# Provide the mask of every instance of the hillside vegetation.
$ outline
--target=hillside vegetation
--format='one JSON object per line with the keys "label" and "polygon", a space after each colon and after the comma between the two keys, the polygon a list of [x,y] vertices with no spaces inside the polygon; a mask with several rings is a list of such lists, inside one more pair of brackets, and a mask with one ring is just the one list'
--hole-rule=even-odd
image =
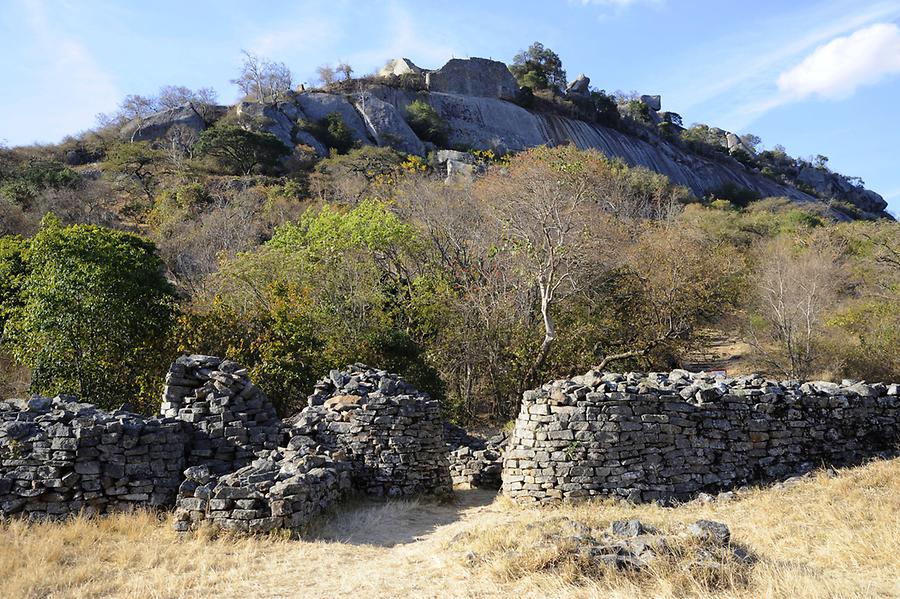
{"label": "hillside vegetation", "polygon": [[[475,150],[465,175],[446,180],[433,153],[426,158],[358,143],[339,113],[297,127],[326,146],[327,158],[308,145],[288,148],[248,113],[290,90],[290,71],[250,55],[238,84],[249,97],[241,112],[216,106],[212,92],[168,86],[155,98],[131,96],[98,128],[52,146],[0,149],[0,393],[75,393],[106,407],[130,406],[148,411],[155,407],[166,365],[180,350],[226,356],[244,363],[284,416],[299,406],[320,373],[360,361],[397,371],[442,400],[448,416],[463,422],[482,414],[503,422],[515,413],[521,392],[544,381],[599,367],[609,369],[667,369],[696,362],[711,335],[750,349],[738,363],[776,378],[900,380],[900,225],[891,220],[835,222],[835,204],[755,197],[733,188],[700,199],[655,172],[572,146],[534,148],[514,155]],[[534,47],[517,58],[512,70],[540,101],[564,106],[565,73],[552,50]],[[178,125],[151,142],[134,137],[155,111],[185,108],[205,124],[202,132]],[[439,116],[427,103],[411,104],[405,118],[421,135],[438,141],[445,132]],[[351,84],[330,74],[329,88]],[[397,86],[415,83],[394,75]],[[702,139],[679,141],[701,147]]]}

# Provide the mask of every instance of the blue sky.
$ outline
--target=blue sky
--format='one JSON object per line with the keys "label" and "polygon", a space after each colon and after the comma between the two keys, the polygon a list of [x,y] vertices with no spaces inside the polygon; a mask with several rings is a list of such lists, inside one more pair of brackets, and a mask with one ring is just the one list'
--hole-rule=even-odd
{"label": "blue sky", "polygon": [[559,53],[571,79],[583,71],[597,88],[662,94],[664,109],[682,113],[686,124],[700,122],[759,135],[767,148],[782,143],[792,155],[826,154],[834,170],[863,178],[868,186],[886,197],[894,214],[900,213],[900,63],[900,0],[755,1],[707,0],[507,0],[438,2],[395,0],[339,0],[247,3],[228,0],[205,2],[81,0],[0,0],[0,64],[5,82],[0,89],[0,139],[10,144],[51,141],[93,126],[96,113],[113,110],[120,99],[128,93],[153,94],[162,84],[215,87],[222,102],[234,101],[237,91],[229,82],[239,68],[242,48],[289,65],[297,82],[315,80],[315,66],[347,60],[359,73],[371,72],[392,57],[407,56],[423,67],[438,67],[451,57],[483,56],[505,61],[537,39]]}

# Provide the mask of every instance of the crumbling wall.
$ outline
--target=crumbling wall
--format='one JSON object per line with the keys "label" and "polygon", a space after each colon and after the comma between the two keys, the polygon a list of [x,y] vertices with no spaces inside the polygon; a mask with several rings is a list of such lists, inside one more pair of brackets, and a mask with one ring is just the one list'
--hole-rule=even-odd
{"label": "crumbling wall", "polygon": [[398,375],[356,364],[343,371],[335,370],[316,384],[314,393],[308,398],[308,407],[286,422],[292,441],[318,445],[330,451],[343,450],[351,466],[354,487],[369,496],[382,497],[405,497],[425,494],[442,495],[451,493],[452,485],[449,472],[448,451],[443,440],[443,427],[438,401],[415,389]]}
{"label": "crumbling wall", "polygon": [[822,382],[776,382],[753,375],[733,378],[675,371],[648,375],[640,373],[618,374],[592,372],[570,380],[556,381],[524,394],[522,405],[504,460],[503,492],[516,500],[541,502],[604,495],[618,496],[636,501],[687,499],[700,492],[714,492],[745,484],[782,478],[823,463],[850,464],[883,450],[895,449],[900,436],[900,399],[897,386],[846,381],[841,384]]}

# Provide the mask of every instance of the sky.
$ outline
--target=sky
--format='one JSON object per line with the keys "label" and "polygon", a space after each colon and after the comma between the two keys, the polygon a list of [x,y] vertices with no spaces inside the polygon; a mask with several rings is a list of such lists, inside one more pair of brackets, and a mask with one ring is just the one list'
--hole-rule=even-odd
{"label": "sky", "polygon": [[163,84],[215,88],[222,103],[235,101],[238,90],[229,82],[239,71],[243,49],[289,66],[296,82],[315,83],[316,66],[347,61],[359,75],[373,72],[391,58],[406,56],[424,68],[437,68],[451,58],[478,56],[510,62],[516,53],[537,40],[559,53],[570,79],[584,72],[598,90],[661,94],[664,109],[682,114],[686,125],[699,122],[761,137],[766,148],[783,145],[791,155],[804,157],[824,154],[833,170],[862,179],[889,202],[889,210],[900,215],[900,77],[900,0],[757,0],[753,2],[730,0],[457,0],[451,3],[414,0],[244,1],[0,0],[0,140],[12,145],[54,141],[94,126],[97,113],[112,111],[126,94],[154,95]]}

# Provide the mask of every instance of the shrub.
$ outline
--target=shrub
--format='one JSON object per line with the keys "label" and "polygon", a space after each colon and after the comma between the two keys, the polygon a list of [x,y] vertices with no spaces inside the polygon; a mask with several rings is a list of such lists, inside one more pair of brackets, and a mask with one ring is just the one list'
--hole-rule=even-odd
{"label": "shrub", "polygon": [[761,195],[757,192],[729,181],[723,184],[711,192],[711,196],[715,199],[724,199],[739,207],[746,207],[751,203],[761,199]]}
{"label": "shrub", "polygon": [[439,146],[446,145],[449,128],[447,124],[444,120],[432,106],[423,100],[415,100],[408,105],[406,109],[406,120],[412,129],[420,139],[431,142]]}
{"label": "shrub", "polygon": [[26,270],[18,295],[18,304],[10,311],[4,330],[4,342],[18,360],[32,368],[31,391],[45,394],[72,393],[106,408],[113,408],[138,396],[154,375],[162,376],[162,369],[154,373],[153,366],[158,364],[160,341],[165,339],[173,318],[174,292],[165,278],[153,244],[136,236],[99,227],[82,225],[62,227],[56,219],[47,217],[24,253]]}
{"label": "shrub", "polygon": [[322,119],[314,123],[303,121],[298,124],[300,128],[307,131],[320,141],[328,148],[334,150],[339,154],[345,154],[355,147],[355,141],[352,132],[343,119],[339,112],[332,112]]}

